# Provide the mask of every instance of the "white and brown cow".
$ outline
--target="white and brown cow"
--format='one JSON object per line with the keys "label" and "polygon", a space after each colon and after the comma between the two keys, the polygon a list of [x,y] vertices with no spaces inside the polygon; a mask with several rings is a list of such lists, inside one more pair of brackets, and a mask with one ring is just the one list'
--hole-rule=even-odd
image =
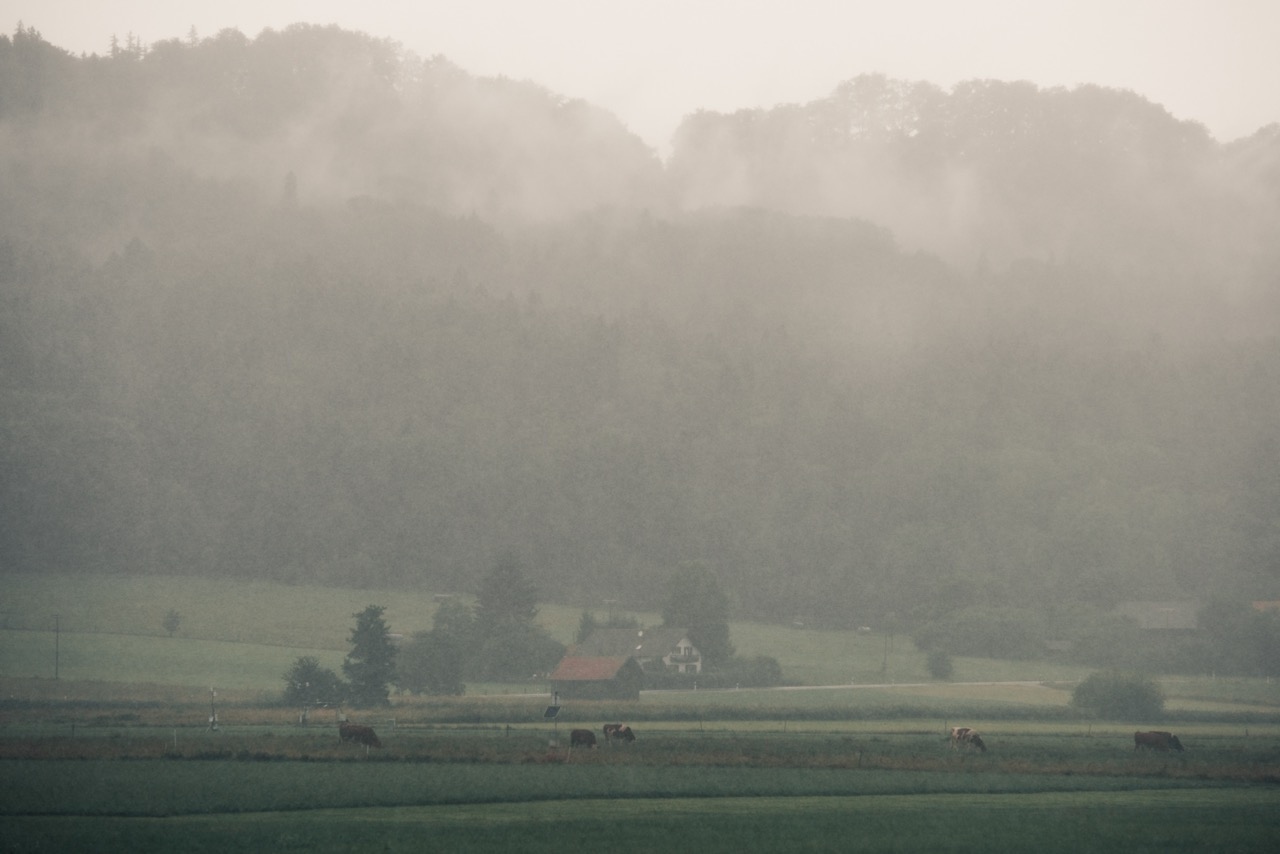
{"label": "white and brown cow", "polygon": [[953,750],[962,746],[982,752],[986,752],[986,746],[978,732],[970,727],[959,726],[950,728],[950,741]]}

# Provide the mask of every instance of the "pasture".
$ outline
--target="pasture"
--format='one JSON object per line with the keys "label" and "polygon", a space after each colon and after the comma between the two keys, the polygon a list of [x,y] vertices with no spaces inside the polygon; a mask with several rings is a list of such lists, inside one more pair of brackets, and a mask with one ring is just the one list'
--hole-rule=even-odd
{"label": "pasture", "polygon": [[[62,680],[160,684],[279,693],[282,674],[299,655],[313,655],[325,666],[337,669],[346,653],[354,613],[369,604],[384,604],[390,629],[404,636],[430,628],[437,605],[433,591],[358,589],[174,577],[115,577],[19,574],[6,577],[6,596],[0,615],[0,677],[53,678],[57,645],[57,673]],[[904,635],[804,629],[735,621],[730,627],[733,642],[742,656],[768,655],[778,659],[788,680],[805,685],[832,685],[930,682],[924,656]],[[958,657],[952,682],[997,681],[1074,682],[1088,673],[1085,668],[1043,661],[1005,661]],[[582,611],[581,607],[541,604],[537,620],[562,642],[572,641]],[[525,693],[534,686],[522,685],[468,685],[468,693]],[[161,625],[170,610],[180,613],[181,623],[171,638]],[[661,623],[656,613],[629,612],[645,626]],[[1279,685],[1270,695],[1280,705]]]}
{"label": "pasture", "polygon": [[[922,654],[903,637],[733,623],[733,641],[742,655],[771,654],[799,686],[774,690],[646,692],[635,702],[565,702],[557,722],[544,721],[547,684],[470,685],[462,698],[394,697],[389,709],[348,710],[354,721],[374,725],[385,747],[371,750],[337,739],[337,709],[316,710],[307,726],[278,701],[284,671],[301,654],[339,668],[355,612],[369,603],[386,604],[392,629],[406,635],[429,626],[437,602],[430,594],[167,579],[18,578],[11,585],[0,625],[0,850],[208,851],[243,850],[438,850],[461,851],[666,850],[674,846],[708,851],[948,850],[1129,851],[1271,850],[1280,817],[1280,687],[1264,679],[1162,679],[1168,710],[1165,721],[1092,722],[1065,705],[1082,669],[1051,663],[958,659],[953,682],[928,679]],[[628,722],[639,736],[634,744],[567,750],[569,728]],[[1174,729],[1188,748],[1182,755],[1132,750],[1138,728]],[[582,609],[543,605],[538,618],[561,640],[570,640]],[[951,750],[945,732],[955,723],[978,727],[990,750],[983,754]],[[161,623],[171,608],[183,615],[179,630],[169,638]],[[216,702],[220,728],[207,727],[211,702]]]}
{"label": "pasture", "polygon": [[1268,851],[1280,822],[1280,726],[1249,733],[1183,727],[1186,755],[1134,753],[1130,733],[1117,727],[1061,733],[1018,723],[990,729],[988,754],[952,751],[941,729],[824,722],[797,728],[650,722],[634,744],[568,751],[566,731],[528,722],[517,727],[409,726],[381,729],[382,751],[338,742],[335,726],[229,726],[218,732],[105,721],[70,734],[27,734],[6,726],[0,739],[0,844],[7,850],[420,850],[423,843],[448,851],[653,850],[675,844],[713,851],[961,850]]}
{"label": "pasture", "polygon": [[78,818],[25,817],[0,826],[0,844],[11,850],[63,850],[224,852],[237,850],[331,852],[373,851],[528,852],[652,852],[665,850],[807,852],[885,851],[1190,852],[1268,852],[1280,828],[1274,799],[1261,793],[1217,790],[1096,792],[1001,795],[918,794],[796,797],[589,799],[451,806],[376,807],[164,817]]}
{"label": "pasture", "polygon": [[[430,627],[438,604],[432,591],[333,588],[252,581],[227,581],[174,577],[55,576],[22,574],[7,577],[6,601],[0,616],[0,632],[13,652],[0,662],[0,675],[53,676],[54,615],[69,658],[58,667],[66,678],[96,678],[111,681],[166,681],[176,677],[191,685],[233,684],[219,673],[218,655],[182,646],[194,642],[252,646],[254,655],[279,660],[293,650],[302,650],[326,663],[340,660],[347,649],[353,614],[369,604],[383,604],[391,631],[407,636]],[[731,623],[734,644],[742,656],[769,655],[779,659],[790,679],[808,684],[843,684],[851,681],[926,680],[924,657],[904,636],[887,637],[850,631],[816,631],[750,623]],[[967,679],[984,671],[990,679],[1079,678],[1081,669],[956,660],[957,672]],[[572,641],[583,609],[579,607],[541,603],[537,621],[564,644]],[[136,637],[142,655],[89,657],[102,636]],[[156,679],[143,672],[147,663],[174,657],[186,658],[187,670]],[[182,616],[178,631],[170,639],[161,624],[171,609]],[[657,613],[618,612],[650,627],[661,623]],[[255,683],[257,687],[278,691],[281,669]],[[255,688],[248,673],[231,679],[240,687]],[[160,644],[152,650],[143,639]],[[235,653],[223,646],[223,657]]]}

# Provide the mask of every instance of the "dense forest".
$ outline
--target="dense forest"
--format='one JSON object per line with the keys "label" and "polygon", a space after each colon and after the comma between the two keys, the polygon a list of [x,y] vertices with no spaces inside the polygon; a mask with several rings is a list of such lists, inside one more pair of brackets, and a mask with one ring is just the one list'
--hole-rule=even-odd
{"label": "dense forest", "polygon": [[680,566],[709,567],[731,599],[735,616],[835,625],[918,623],[966,608],[1104,609],[1123,599],[1280,599],[1280,125],[1225,142],[1130,91],[977,80],[948,89],[873,75],[851,78],[814,103],[686,117],[665,162],[607,111],[524,82],[473,76],[442,58],[420,59],[388,40],[317,25],[112,46],[109,55],[73,56],[24,26],[0,40],[0,571],[227,575],[472,592],[500,554],[516,554],[545,600],[653,609]]}

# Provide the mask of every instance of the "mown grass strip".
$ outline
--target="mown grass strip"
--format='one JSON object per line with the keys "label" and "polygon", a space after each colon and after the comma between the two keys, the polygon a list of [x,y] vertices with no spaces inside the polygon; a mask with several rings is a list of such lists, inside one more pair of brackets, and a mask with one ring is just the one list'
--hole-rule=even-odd
{"label": "mown grass strip", "polygon": [[327,808],[491,803],[593,798],[635,798],[853,795],[1101,791],[1201,787],[1207,784],[1196,779],[1002,773],[977,769],[955,772],[728,766],[667,766],[596,764],[510,765],[461,763],[161,761],[10,761],[0,762],[0,815],[166,816],[187,814],[303,810]]}
{"label": "mown grass strip", "polygon": [[635,852],[694,850],[708,854],[724,851],[943,851],[1131,852],[1272,851],[1280,826],[1274,792],[1250,790],[1131,791],[1125,792],[879,795],[852,797],[770,797],[627,800],[591,799],[483,805],[343,809],[166,818],[16,818],[0,823],[0,844],[7,850],[99,850],[221,852],[231,850],[335,852],[359,851],[542,852],[586,851]]}

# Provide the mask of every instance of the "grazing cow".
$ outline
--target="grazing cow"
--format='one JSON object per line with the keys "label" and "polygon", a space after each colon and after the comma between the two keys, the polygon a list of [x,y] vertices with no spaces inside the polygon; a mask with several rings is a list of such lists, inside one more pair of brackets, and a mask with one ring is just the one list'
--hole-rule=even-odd
{"label": "grazing cow", "polygon": [[962,745],[969,748],[975,748],[982,752],[986,751],[985,744],[977,731],[969,727],[953,727],[950,731],[950,738],[953,751]]}
{"label": "grazing cow", "polygon": [[592,731],[583,729],[573,729],[570,734],[570,747],[585,746],[589,748],[595,748],[597,745],[596,737]]}
{"label": "grazing cow", "polygon": [[342,741],[352,741],[370,747],[382,748],[382,744],[373,729],[368,726],[343,722],[339,726],[339,736]]}
{"label": "grazing cow", "polygon": [[629,742],[635,741],[635,736],[630,727],[617,723],[603,725],[603,730],[606,743],[618,739]]}
{"label": "grazing cow", "polygon": [[1134,737],[1135,751],[1140,748],[1167,751],[1171,749],[1181,752],[1184,748],[1177,736],[1171,733],[1162,731],[1150,731],[1146,732],[1135,732]]}

